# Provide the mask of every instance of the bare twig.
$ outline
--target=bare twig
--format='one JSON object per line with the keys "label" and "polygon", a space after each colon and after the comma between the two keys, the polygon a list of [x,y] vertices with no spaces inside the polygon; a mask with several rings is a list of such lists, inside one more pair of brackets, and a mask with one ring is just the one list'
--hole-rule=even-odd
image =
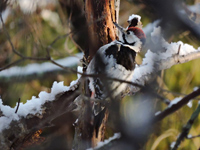
{"label": "bare twig", "polygon": [[179,55],[181,47],[181,43],[178,48],[177,56],[178,55]]}
{"label": "bare twig", "polygon": [[172,150],[176,150],[180,144],[187,136],[195,120],[198,116],[200,112],[200,106],[199,104],[196,110],[195,110],[191,116],[191,117],[188,121],[187,123],[183,128],[182,132],[178,137],[176,141],[174,146],[173,146]]}
{"label": "bare twig", "polygon": [[154,117],[153,119],[155,123],[159,121],[160,121],[166,117],[179,109],[183,106],[185,105],[192,99],[199,95],[200,95],[200,88],[198,89],[195,91],[194,91],[183,98],[178,102],[170,107],[167,108],[162,112]]}
{"label": "bare twig", "polygon": [[189,136],[189,135],[185,138],[190,139],[191,139],[195,138],[200,137],[200,135],[193,136]]}
{"label": "bare twig", "polygon": [[22,59],[20,59],[11,63],[6,65],[6,66],[0,68],[0,71],[10,68],[10,67],[19,63],[23,61],[24,61],[23,57]]}
{"label": "bare twig", "polygon": [[[170,93],[177,96],[187,96],[187,94],[185,94],[177,92],[167,90],[160,87],[159,86],[159,90],[164,91],[162,92]],[[200,98],[192,98],[195,100],[200,100]]]}
{"label": "bare twig", "polygon": [[77,73],[82,75],[83,73],[77,71],[73,69],[68,67],[64,67],[64,66],[59,64],[50,58],[50,61],[54,64],[67,71],[69,71],[73,73]]}
{"label": "bare twig", "polygon": [[2,13],[0,11],[0,19],[2,23],[3,29],[5,33],[12,48],[12,51],[19,56],[23,58],[23,55],[17,51],[16,50],[12,42],[11,41],[10,35],[9,34],[6,28],[2,17]]}
{"label": "bare twig", "polygon": [[19,98],[17,107],[15,112],[16,114],[19,108],[20,102],[21,99]]}

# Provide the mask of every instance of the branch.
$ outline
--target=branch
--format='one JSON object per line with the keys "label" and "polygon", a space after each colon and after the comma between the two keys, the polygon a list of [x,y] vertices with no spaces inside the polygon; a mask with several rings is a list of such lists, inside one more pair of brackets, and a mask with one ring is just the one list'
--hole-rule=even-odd
{"label": "branch", "polygon": [[[185,105],[191,100],[199,95],[200,95],[200,88],[195,91],[186,96],[176,103],[171,105],[172,106],[168,107],[162,112],[158,114],[154,117],[153,122],[155,123],[163,119],[174,112],[181,108],[181,107]],[[171,104],[173,102],[172,100]]]}
{"label": "branch", "polygon": [[[170,57],[162,59],[162,58],[152,63],[158,64],[160,64],[155,67],[154,64],[150,64],[150,63],[136,67],[135,71],[134,69],[135,74],[133,75],[133,79],[132,81],[137,84],[138,83],[139,85],[143,85],[146,83],[150,82],[156,74],[158,72],[162,70],[168,69],[169,68],[177,64],[185,63],[190,61],[193,60],[200,58],[200,50],[192,52],[190,54],[184,55],[180,55],[176,54]],[[157,58],[160,56],[155,53],[152,53],[149,51],[150,52],[152,56],[151,58]],[[135,87],[131,90],[133,90],[133,92],[137,92],[139,89]],[[148,56],[145,57],[148,58]],[[144,63],[144,58],[143,61]]]}
{"label": "branch", "polygon": [[113,143],[117,143],[115,142],[119,140],[117,139],[120,139],[121,135],[120,133],[115,133],[113,136],[108,139],[103,141],[104,142],[99,142],[96,147],[87,149],[88,150],[102,150],[109,149],[113,147]]}
{"label": "branch", "polygon": [[[16,149],[20,147],[30,136],[30,134],[40,129],[42,129],[50,125],[52,120],[65,113],[69,112],[73,110],[77,107],[73,102],[76,97],[81,94],[78,88],[78,84],[79,77],[76,82],[74,80],[69,87],[63,86],[63,82],[57,83],[55,81],[51,89],[51,93],[44,92],[40,92],[39,96],[38,98],[34,97],[30,100],[28,100],[25,104],[19,103],[13,108],[6,106],[2,105],[2,100],[0,100],[0,110],[1,114],[0,121],[1,122],[0,127],[0,149]],[[17,113],[14,112],[18,109]]]}
{"label": "branch", "polygon": [[[39,75],[43,74],[60,70],[64,70],[64,69],[55,64],[51,62],[43,62],[45,63],[37,64],[39,63],[28,64],[27,66],[23,67],[12,67],[8,69],[4,70],[0,72],[0,82],[3,78],[3,80],[7,79],[12,80],[9,78],[15,78],[20,76],[23,77],[34,76],[39,74]],[[79,61],[79,57],[80,58],[84,55],[81,53],[78,54],[77,53],[75,57],[72,56],[61,59],[60,59],[53,61],[65,68],[68,67],[78,66],[77,65]],[[17,63],[21,62],[22,61],[21,59],[16,62],[15,62],[8,66],[11,67],[9,66],[14,65]],[[6,68],[8,68],[7,66]],[[3,69],[5,69],[4,67]]]}
{"label": "branch", "polygon": [[12,47],[12,51],[17,55],[22,58],[20,59],[23,60],[27,60],[25,59],[34,60],[44,60],[42,61],[47,60],[49,60],[49,58],[45,57],[29,57],[25,56],[16,50],[12,42],[9,34],[6,28],[2,17],[2,13],[0,13],[0,19],[2,23],[3,27],[3,29],[11,46]]}
{"label": "branch", "polygon": [[200,106],[198,103],[198,106],[196,110],[195,110],[191,116],[191,117],[188,121],[187,123],[183,128],[182,132],[178,137],[176,141],[172,146],[171,148],[172,150],[176,150],[180,144],[187,136],[195,120],[198,116],[200,112]]}
{"label": "branch", "polygon": [[[200,58],[200,46],[197,50],[192,46],[188,44],[184,44],[184,43],[180,41],[178,42],[174,42],[170,43],[166,42],[164,38],[160,35],[161,33],[161,29],[159,26],[158,28],[154,28],[154,30],[151,34],[151,38],[154,43],[151,43],[153,51],[155,52],[153,52],[150,50],[147,51],[141,65],[136,67],[134,71],[132,82],[137,83],[140,85],[144,85],[149,82],[153,79],[157,72],[167,69],[177,64],[185,63],[192,60]],[[132,92],[136,92],[141,89],[137,87],[132,87]],[[163,49],[166,51],[161,51]]]}

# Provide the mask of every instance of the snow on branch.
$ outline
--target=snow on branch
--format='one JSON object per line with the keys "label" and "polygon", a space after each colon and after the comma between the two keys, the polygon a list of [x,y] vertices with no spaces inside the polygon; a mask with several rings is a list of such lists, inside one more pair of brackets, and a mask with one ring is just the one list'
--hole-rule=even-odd
{"label": "snow on branch", "polygon": [[[16,107],[17,109],[17,103],[16,105],[13,109],[9,106],[3,105],[2,99],[0,99],[0,110],[4,116],[0,118],[1,125],[0,123],[0,132],[5,128],[9,127],[9,123],[13,120],[18,120],[22,117],[25,117],[30,114],[33,115],[38,114],[42,114],[43,109],[42,108],[42,104],[43,106],[46,102],[55,100],[57,94],[63,93],[70,90],[70,88],[76,84],[78,84],[77,83],[81,76],[78,73],[78,78],[76,81],[72,81],[70,85],[71,86],[65,86],[63,85],[63,81],[61,82],[57,82],[55,81],[52,86],[50,94],[44,91],[43,91],[39,93],[38,97],[33,96],[32,99],[26,101],[28,102],[24,103],[26,104],[20,103],[19,109],[17,113],[15,113]],[[82,68],[80,67],[78,67],[78,72],[81,72]]]}
{"label": "snow on branch", "polygon": [[198,106],[191,116],[187,123],[183,128],[181,134],[180,133],[177,139],[175,143],[174,141],[173,144],[171,146],[171,150],[177,150],[182,141],[186,138],[187,138],[189,132],[191,128],[194,123],[194,122],[197,118],[199,116],[200,110],[200,106],[198,102]]}
{"label": "snow on branch", "polygon": [[[136,67],[134,71],[134,73],[132,81],[141,85],[143,85],[149,81],[157,72],[172,67],[172,66],[180,63],[184,63],[195,59],[200,58],[200,47],[196,49],[192,46],[188,44],[185,44],[181,41],[168,43],[162,36],[161,33],[161,29],[162,28],[158,27],[153,29],[155,30],[151,33],[151,41],[152,39],[154,45],[153,49],[157,49],[155,53],[150,50],[148,50],[143,59],[142,64]],[[132,90],[134,91],[134,92],[140,89],[137,88]]]}
{"label": "snow on branch", "polygon": [[185,105],[191,100],[200,95],[200,88],[198,88],[198,89],[189,94],[181,99],[180,98],[176,98],[175,100],[171,102],[169,106],[163,111],[155,114],[155,116],[153,120],[155,121],[153,122],[157,122],[161,120],[167,116],[171,114],[179,109],[183,106]]}
{"label": "snow on branch", "polygon": [[[3,78],[11,78],[21,76],[29,76],[37,74],[42,74],[44,73],[56,71],[63,70],[62,68],[56,65],[51,62],[46,62],[39,64],[40,63],[28,64],[27,66],[23,67],[17,67],[19,66],[12,67],[8,69],[6,69],[0,72],[0,79]],[[77,66],[77,63],[78,65],[80,59],[83,57],[83,53],[79,53],[74,56],[72,56],[57,60],[54,61],[64,67],[70,67]]]}
{"label": "snow on branch", "polygon": [[[43,91],[39,93],[38,97],[33,96],[31,100],[27,100],[26,104],[21,103],[19,104],[19,108],[17,112],[16,111],[18,103],[13,109],[9,106],[3,105],[2,99],[0,99],[0,141],[1,141],[0,145],[0,149],[7,149],[6,146],[11,146],[11,145],[14,141],[11,142],[9,139],[9,136],[14,135],[15,138],[12,140],[15,140],[19,138],[24,138],[28,132],[28,130],[34,130],[39,129],[45,127],[45,125],[49,123],[56,117],[66,112],[70,111],[70,106],[74,107],[76,106],[71,105],[71,104],[75,98],[79,95],[77,82],[78,82],[81,76],[78,73],[78,78],[76,81],[72,81],[70,85],[71,86],[65,86],[64,87],[63,82],[54,82],[50,93]],[[78,72],[82,72],[82,68],[78,66]],[[71,108],[72,110],[75,108]]]}
{"label": "snow on branch", "polygon": [[121,135],[120,133],[115,133],[113,136],[108,139],[103,141],[104,142],[99,142],[96,147],[87,149],[88,150],[96,150],[100,149],[109,144],[114,140],[120,139]]}

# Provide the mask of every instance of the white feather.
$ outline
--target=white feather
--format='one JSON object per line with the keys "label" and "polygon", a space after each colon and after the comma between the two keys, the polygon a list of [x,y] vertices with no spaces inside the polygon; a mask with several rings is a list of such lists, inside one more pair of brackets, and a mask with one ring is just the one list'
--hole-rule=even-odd
{"label": "white feather", "polygon": [[[114,78],[127,81],[131,81],[131,79],[133,75],[133,71],[128,70],[124,67],[121,65],[116,63],[116,59],[113,58],[111,54],[111,56],[106,56],[105,54],[105,50],[112,45],[119,43],[118,41],[114,41],[110,43],[103,46],[99,49],[97,53],[101,56],[103,62],[106,64],[105,69],[107,77]],[[117,81],[109,80],[108,79],[108,83],[107,83],[111,89],[110,88],[111,92],[113,90],[112,96],[114,97],[118,95],[127,88],[127,83],[122,83]],[[88,66],[87,70],[87,74],[96,74],[96,72],[94,72],[95,68],[94,63],[95,65],[95,56],[91,61],[89,65]],[[90,82],[89,86],[91,90],[91,91],[95,92],[95,87],[93,86],[97,86],[99,85],[94,85],[94,79],[91,77],[89,78]],[[108,96],[106,95],[111,93],[109,93],[104,93],[103,97],[104,96]],[[129,46],[128,44],[127,46]]]}

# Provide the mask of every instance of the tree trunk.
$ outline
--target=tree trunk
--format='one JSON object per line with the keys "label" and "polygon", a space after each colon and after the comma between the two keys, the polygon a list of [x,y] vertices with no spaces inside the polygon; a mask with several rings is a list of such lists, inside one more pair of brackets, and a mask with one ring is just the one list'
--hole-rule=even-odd
{"label": "tree trunk", "polygon": [[[89,41],[88,46],[88,52],[85,53],[86,58],[88,62],[91,60],[96,53],[99,48],[104,45],[116,39],[117,36],[115,27],[113,23],[117,21],[118,15],[118,10],[116,10],[116,5],[118,9],[119,7],[119,0],[100,0],[102,1],[96,0],[85,0],[85,11],[88,28]],[[86,149],[91,147],[95,147],[99,141],[103,141],[104,139],[105,132],[107,119],[109,114],[108,110],[105,111],[105,115],[98,131],[98,133],[96,133],[93,122],[94,122],[94,116],[92,111],[92,107],[91,103],[87,101],[88,102],[85,102],[78,120],[79,120],[77,125],[75,129],[76,131],[74,141],[73,149],[77,149],[79,150]],[[90,96],[89,91],[87,87],[87,82],[83,83],[86,85],[84,90],[87,96]],[[95,135],[97,134],[98,136]]]}
{"label": "tree trunk", "polygon": [[113,24],[113,20],[114,22],[116,21],[115,8],[115,1],[113,0],[100,0],[102,1],[96,0],[86,0],[85,3],[85,8],[86,18],[88,25],[89,43],[89,60],[91,60],[96,53],[96,52],[101,46],[106,44],[116,39],[116,35],[115,28]]}

